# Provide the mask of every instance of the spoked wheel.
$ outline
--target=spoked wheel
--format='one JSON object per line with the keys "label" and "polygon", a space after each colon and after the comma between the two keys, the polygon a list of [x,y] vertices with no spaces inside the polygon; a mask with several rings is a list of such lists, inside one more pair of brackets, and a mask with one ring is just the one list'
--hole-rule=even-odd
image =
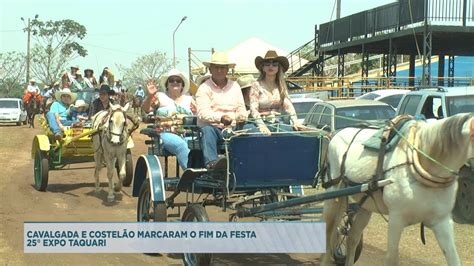
{"label": "spoked wheel", "polygon": [[473,176],[464,176],[460,173],[461,177],[458,180],[458,189],[456,198],[456,202],[454,208],[452,212],[453,216],[453,220],[458,223],[465,223],[474,224],[474,180]]}
{"label": "spoked wheel", "polygon": [[[182,222],[205,222],[209,221],[207,213],[205,209],[202,205],[196,204],[190,204],[185,210],[182,217]],[[212,254],[196,253],[183,253],[183,259],[184,265],[191,266],[211,265],[210,264],[212,258]]]}
{"label": "spoked wheel", "polygon": [[137,222],[166,222],[167,218],[167,214],[166,205],[164,202],[158,202],[155,205],[151,199],[151,192],[148,178],[143,183],[140,190],[139,194],[137,210]]}
{"label": "spoked wheel", "polygon": [[45,191],[47,187],[48,182],[49,170],[49,163],[48,158],[45,152],[38,150],[35,155],[34,166],[34,174],[35,188],[39,191]]}
{"label": "spoked wheel", "polygon": [[[346,258],[347,242],[348,235],[350,231],[352,222],[352,214],[346,213],[343,218],[340,225],[337,228],[336,236],[337,242],[334,250],[333,257],[336,265],[345,265]],[[354,259],[354,264],[358,260],[362,251],[363,245],[363,235],[361,235],[361,238],[356,248]]]}
{"label": "spoked wheel", "polygon": [[130,186],[131,183],[133,179],[133,163],[131,151],[130,149],[127,149],[126,157],[126,161],[125,165],[126,173],[125,177],[122,182],[123,186],[127,186],[126,187]]}

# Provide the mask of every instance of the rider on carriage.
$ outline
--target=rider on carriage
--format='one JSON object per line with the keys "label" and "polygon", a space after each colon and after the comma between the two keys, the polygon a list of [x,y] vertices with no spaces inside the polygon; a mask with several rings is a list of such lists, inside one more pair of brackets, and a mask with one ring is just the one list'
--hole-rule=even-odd
{"label": "rider on carriage", "polygon": [[64,72],[61,78],[62,88],[71,88],[73,84],[77,83],[76,78],[76,74],[79,73],[79,67],[76,65],[70,67],[71,72]]}
{"label": "rider on carriage", "polygon": [[34,101],[35,99],[40,105],[42,101],[42,98],[40,90],[36,83],[36,81],[35,79],[31,79],[30,82],[30,84],[28,85],[23,98],[24,104],[27,105],[32,97],[33,97]]}

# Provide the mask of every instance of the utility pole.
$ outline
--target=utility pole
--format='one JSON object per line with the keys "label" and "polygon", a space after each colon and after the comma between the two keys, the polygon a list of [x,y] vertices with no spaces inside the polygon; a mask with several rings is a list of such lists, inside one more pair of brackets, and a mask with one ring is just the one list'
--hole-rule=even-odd
{"label": "utility pole", "polygon": [[[30,79],[30,63],[31,59],[30,54],[30,48],[31,30],[31,22],[30,18],[28,18],[27,27],[26,26],[27,36],[27,49],[26,68],[26,83],[28,83]],[[38,15],[35,15],[34,19],[36,20],[38,17]],[[23,17],[20,18],[22,19],[20,20],[25,21]]]}
{"label": "utility pole", "polygon": [[335,0],[337,1],[336,4],[336,19],[339,19],[341,14],[341,0]]}

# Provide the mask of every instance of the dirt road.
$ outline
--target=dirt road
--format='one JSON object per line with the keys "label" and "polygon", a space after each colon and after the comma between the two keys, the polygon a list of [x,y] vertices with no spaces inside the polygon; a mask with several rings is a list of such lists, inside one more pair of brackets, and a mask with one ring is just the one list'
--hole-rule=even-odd
{"label": "dirt road", "polygon": [[[181,257],[173,255],[151,256],[140,254],[23,254],[23,221],[136,221],[136,198],[131,198],[131,188],[124,188],[124,192],[115,204],[107,204],[105,189],[98,197],[94,193],[93,169],[69,169],[50,172],[48,192],[37,192],[33,186],[33,161],[30,155],[31,143],[34,135],[42,133],[40,129],[31,129],[24,126],[19,127],[0,125],[0,187],[0,215],[1,219],[0,230],[0,264],[58,265],[73,264],[90,265],[103,264],[132,265],[159,264],[181,264]],[[420,240],[418,226],[411,226],[405,230],[401,240],[400,251],[400,265],[446,265],[445,261],[432,232],[427,230],[427,245],[423,246]],[[318,254],[251,254],[223,255],[215,255],[213,262],[217,265],[260,264],[318,264]],[[379,215],[374,215],[365,233],[363,253],[359,265],[381,265],[386,247],[386,232],[387,225]],[[456,243],[463,265],[474,265],[474,260],[471,255],[474,245],[474,226],[455,224]],[[133,150],[134,162],[140,154],[146,153],[146,147],[143,143],[144,138],[136,133],[134,137],[136,146]],[[210,219],[227,221],[227,215],[215,208],[210,208]],[[106,186],[105,168],[101,174],[102,187]],[[91,167],[93,164],[80,164],[72,167]]]}

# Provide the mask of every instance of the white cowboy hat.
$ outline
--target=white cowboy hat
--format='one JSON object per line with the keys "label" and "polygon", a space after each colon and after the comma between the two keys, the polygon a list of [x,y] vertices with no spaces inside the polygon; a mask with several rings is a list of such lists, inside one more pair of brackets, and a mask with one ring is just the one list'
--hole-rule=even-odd
{"label": "white cowboy hat", "polygon": [[78,99],[75,103],[74,106],[75,108],[84,107],[87,109],[89,105],[90,104],[88,104],[83,100],[82,99]]}
{"label": "white cowboy hat", "polygon": [[33,77],[32,80],[31,78],[29,82],[36,83],[36,81]]}
{"label": "white cowboy hat", "polygon": [[76,99],[78,94],[71,92],[69,88],[65,88],[61,90],[56,92],[55,94],[55,98],[58,100],[60,100],[62,95],[68,94],[67,95],[71,96],[71,100],[73,103]]}
{"label": "white cowboy hat", "polygon": [[163,74],[160,78],[160,86],[163,91],[166,91],[166,83],[169,77],[174,76],[176,76],[180,78],[184,81],[184,85],[182,93],[183,95],[187,93],[189,89],[189,81],[185,76],[183,73],[176,69],[171,69],[167,74]]}
{"label": "white cowboy hat", "polygon": [[215,51],[212,55],[211,57],[211,61],[207,62],[203,62],[204,65],[209,68],[211,64],[220,65],[228,65],[230,69],[231,68],[235,67],[236,64],[228,61],[228,56],[227,54],[228,53]]}
{"label": "white cowboy hat", "polygon": [[252,82],[253,83],[256,81],[252,74],[248,74],[250,75],[245,75],[238,78],[237,81],[237,82],[241,88],[242,89],[252,86]]}

